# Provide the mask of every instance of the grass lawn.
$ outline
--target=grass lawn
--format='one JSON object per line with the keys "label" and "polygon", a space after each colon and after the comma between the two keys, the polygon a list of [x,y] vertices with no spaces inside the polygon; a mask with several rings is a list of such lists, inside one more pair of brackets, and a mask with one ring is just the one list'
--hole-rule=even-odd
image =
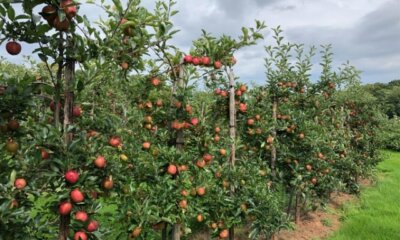
{"label": "grass lawn", "polygon": [[378,181],[377,185],[363,190],[358,203],[350,203],[344,207],[343,222],[341,228],[328,240],[400,240],[400,153],[385,151],[385,161],[379,164],[378,169]]}

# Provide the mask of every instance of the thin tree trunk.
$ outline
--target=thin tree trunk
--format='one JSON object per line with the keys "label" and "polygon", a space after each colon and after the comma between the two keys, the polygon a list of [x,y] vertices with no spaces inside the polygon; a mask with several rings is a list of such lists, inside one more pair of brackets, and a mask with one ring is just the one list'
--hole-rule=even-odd
{"label": "thin tree trunk", "polygon": [[65,146],[69,145],[72,139],[72,135],[68,132],[68,128],[71,123],[72,125],[72,115],[74,99],[73,85],[75,74],[75,61],[73,60],[67,60],[65,72],[64,93],[65,98],[64,109],[64,122],[63,126],[64,132],[64,140]]}
{"label": "thin tree trunk", "polygon": [[296,224],[300,224],[301,220],[301,210],[300,197],[300,193],[297,193],[296,195],[295,212],[295,222]]}
{"label": "thin tree trunk", "polygon": [[163,229],[162,230],[162,240],[167,240],[167,239],[168,233],[167,235],[168,231],[167,233],[168,228],[168,224],[166,222],[165,225]]}
{"label": "thin tree trunk", "polygon": [[[73,84],[75,73],[75,60],[67,60],[65,71],[64,93],[65,97],[64,110],[64,120],[63,124],[64,136],[64,147],[67,149],[72,139],[72,134],[69,133],[68,130],[69,125],[72,124],[72,119],[73,97],[74,99],[73,90]],[[68,239],[69,228],[70,220],[70,215],[60,216],[59,235],[59,240],[64,240]]]}
{"label": "thin tree trunk", "polygon": [[[234,90],[235,82],[235,77],[232,69],[230,69],[229,76],[229,127],[229,131],[231,143],[230,152],[231,152],[229,162],[230,160],[230,164],[232,171],[234,167],[236,159],[236,147],[235,143],[236,139],[236,118],[235,97],[235,88]],[[229,240],[234,240],[234,226],[232,226],[229,230]],[[231,186],[231,195],[233,195],[235,191],[233,184]]]}
{"label": "thin tree trunk", "polygon": [[[181,64],[179,67],[179,75],[177,80],[173,89],[173,95],[177,95],[176,94],[177,87],[184,87],[184,83],[183,79],[184,75],[184,70]],[[181,129],[177,131],[176,142],[176,147],[179,151],[183,151],[184,141],[184,134],[182,129]],[[175,223],[172,228],[172,240],[180,240],[181,230],[181,224],[179,223]],[[171,70],[174,71],[175,71],[175,69]]]}
{"label": "thin tree trunk", "polygon": [[287,215],[290,215],[291,214],[292,204],[294,193],[294,191],[291,191],[290,193],[289,200],[287,208]]}
{"label": "thin tree trunk", "polygon": [[[272,136],[276,142],[277,130],[276,132],[277,116],[277,110],[278,102],[276,97],[273,98],[272,109],[272,116],[274,124],[274,127],[272,132]],[[276,174],[276,162],[277,156],[275,144],[273,143],[271,147],[271,163],[270,161],[271,173],[272,177],[275,178]]]}
{"label": "thin tree trunk", "polygon": [[[58,67],[56,79],[56,85],[54,86],[55,90],[54,102],[55,106],[54,117],[54,123],[56,127],[60,127],[60,119],[61,107],[59,103],[61,102],[61,92],[62,76],[64,60],[60,60],[60,62],[58,62]],[[59,56],[63,58],[64,52],[64,43],[63,34],[61,31],[59,34],[59,41],[58,46]]]}

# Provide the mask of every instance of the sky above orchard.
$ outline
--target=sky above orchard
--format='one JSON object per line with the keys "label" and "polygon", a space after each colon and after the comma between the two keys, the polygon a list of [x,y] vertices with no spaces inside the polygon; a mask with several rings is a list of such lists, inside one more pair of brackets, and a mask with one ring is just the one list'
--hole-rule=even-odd
{"label": "sky above orchard", "polygon": [[[241,26],[254,26],[254,19],[265,21],[268,28],[264,33],[265,39],[259,45],[246,48],[237,53],[238,64],[235,68],[237,74],[244,82],[261,84],[265,83],[265,76],[264,59],[266,55],[263,46],[273,44],[272,35],[270,29],[280,25],[284,31],[285,40],[296,43],[304,43],[307,47],[313,45],[332,44],[334,54],[334,63],[336,67],[348,61],[362,71],[361,76],[363,83],[386,82],[396,79],[400,79],[400,0],[239,0],[177,0],[176,8],[180,13],[173,18],[176,28],[181,30],[172,42],[184,51],[189,51],[192,41],[199,37],[202,28],[216,36],[223,34],[238,36],[241,32]],[[85,14],[92,20],[99,19],[99,11],[93,11],[93,6],[81,4],[80,14]],[[3,45],[0,54],[13,62],[22,62],[22,56],[12,57],[6,54]],[[152,9],[155,1],[149,0],[142,0],[144,6]],[[313,70],[313,79],[318,79],[320,69],[316,66]],[[23,45],[25,54],[29,54],[31,47]],[[318,64],[320,55],[315,55],[314,62]]]}

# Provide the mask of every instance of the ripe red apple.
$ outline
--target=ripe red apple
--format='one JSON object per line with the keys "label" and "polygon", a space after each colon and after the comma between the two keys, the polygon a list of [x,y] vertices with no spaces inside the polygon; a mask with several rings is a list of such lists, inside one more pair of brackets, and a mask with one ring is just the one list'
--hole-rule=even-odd
{"label": "ripe red apple", "polygon": [[44,161],[45,160],[49,158],[49,154],[46,150],[42,149],[41,152],[41,157]]}
{"label": "ripe red apple", "polygon": [[211,154],[207,153],[206,152],[203,156],[203,160],[207,162],[211,161],[213,157]]}
{"label": "ripe red apple", "polygon": [[97,157],[94,161],[94,165],[98,168],[105,168],[106,166],[106,158],[105,160],[104,156],[101,156],[101,155]]}
{"label": "ripe red apple", "polygon": [[177,172],[177,167],[175,165],[171,164],[169,165],[167,170],[168,174],[173,175],[175,175]]}
{"label": "ripe red apple", "polygon": [[21,190],[25,188],[26,184],[27,184],[25,179],[21,178],[19,178],[15,180],[14,185],[17,189]]}
{"label": "ripe red apple", "polygon": [[251,118],[247,120],[247,125],[252,126],[250,125],[254,125],[254,119]]}
{"label": "ripe red apple", "polygon": [[206,191],[205,187],[198,187],[196,190],[196,192],[198,196],[202,196],[205,195]]}
{"label": "ripe red apple", "polygon": [[85,198],[84,199],[84,195],[79,189],[75,189],[71,191],[70,196],[72,201],[76,203],[83,202]]}
{"label": "ripe red apple", "polygon": [[111,190],[113,187],[113,180],[110,178],[105,178],[102,183],[102,187],[107,190]]}
{"label": "ripe red apple", "polygon": [[74,240],[87,240],[88,238],[86,233],[82,231],[79,231],[75,233],[74,236]]}
{"label": "ripe red apple", "polygon": [[239,89],[240,89],[240,91],[244,93],[245,92],[247,91],[247,86],[245,85],[241,85]]}
{"label": "ripe red apple", "polygon": [[220,94],[221,97],[227,97],[228,96],[228,92],[224,90],[222,90]]}
{"label": "ripe red apple", "polygon": [[235,91],[235,95],[237,96],[241,96],[242,95],[242,91],[238,89],[238,90]]}
{"label": "ripe red apple", "polygon": [[77,171],[75,170],[68,170],[65,174],[65,179],[68,183],[75,184],[79,179],[79,175]]}
{"label": "ripe red apple", "polygon": [[157,78],[152,78],[151,80],[151,84],[154,86],[158,86],[160,84],[160,80]]}
{"label": "ripe red apple", "polygon": [[206,56],[203,56],[201,59],[202,64],[206,66],[210,65],[210,58]]}
{"label": "ripe red apple", "polygon": [[124,62],[120,63],[121,68],[124,70],[128,70],[129,68],[129,63],[127,62]]}
{"label": "ripe red apple", "polygon": [[317,183],[317,178],[314,177],[311,179],[311,183],[314,185],[318,184]]}
{"label": "ripe red apple", "polygon": [[60,6],[64,11],[69,19],[71,19],[76,16],[77,12],[77,7],[73,1],[71,0],[62,0]]}
{"label": "ripe red apple", "polygon": [[214,64],[214,68],[216,69],[220,69],[222,67],[222,63],[219,61],[215,61]]}
{"label": "ripe red apple", "polygon": [[18,55],[21,51],[21,46],[18,42],[14,41],[11,41],[6,44],[6,49],[9,54],[14,55]]}
{"label": "ripe red apple", "polygon": [[[50,104],[50,107],[51,111],[55,111],[56,108],[55,103],[53,100]],[[60,110],[62,107],[62,106],[61,102],[58,103]]]}
{"label": "ripe red apple", "polygon": [[193,126],[196,126],[199,122],[198,118],[192,118],[191,121],[190,121]]}
{"label": "ripe red apple", "polygon": [[306,167],[307,171],[311,171],[312,170],[312,166],[309,164],[307,164]]}
{"label": "ripe red apple", "polygon": [[54,28],[59,31],[68,31],[70,25],[70,21],[66,17],[62,22],[58,16],[54,19],[53,24]]}
{"label": "ripe red apple", "polygon": [[112,137],[111,137],[109,141],[109,144],[114,147],[119,147],[121,144],[121,139],[118,137],[114,137],[116,136]]}
{"label": "ripe red apple", "polygon": [[145,142],[142,144],[142,148],[146,150],[150,148],[151,145],[150,142]]}
{"label": "ripe red apple", "polygon": [[42,12],[43,13],[41,13],[44,19],[52,26],[54,20],[57,16],[57,8],[51,5],[46,5],[48,6],[43,7]]}
{"label": "ripe red apple", "polygon": [[73,109],[73,116],[76,117],[81,117],[82,113],[82,108],[79,106],[74,106]]}
{"label": "ripe red apple", "polygon": [[198,57],[194,57],[192,60],[193,65],[197,66],[198,65],[200,64],[200,59]]}
{"label": "ripe red apple", "polygon": [[240,103],[239,106],[239,111],[244,113],[245,112],[247,111],[247,105],[244,103]]}
{"label": "ripe red apple", "polygon": [[184,58],[184,63],[192,63],[193,59],[191,55],[185,55]]}
{"label": "ripe red apple", "polygon": [[214,91],[216,95],[220,95],[221,93],[221,89],[217,88],[219,89],[217,89]]}
{"label": "ripe red apple", "polygon": [[7,124],[8,129],[15,131],[18,130],[18,129],[20,126],[19,122],[15,119],[11,119],[10,121],[9,119],[8,126]]}
{"label": "ripe red apple", "polygon": [[88,219],[88,214],[86,212],[82,211],[77,211],[75,214],[75,220],[83,222],[86,222]]}
{"label": "ripe red apple", "polygon": [[86,228],[88,232],[93,232],[97,230],[98,228],[98,222],[94,220],[91,220],[88,224]]}
{"label": "ripe red apple", "polygon": [[60,214],[61,215],[66,216],[64,215],[69,215],[72,209],[72,204],[69,202],[63,202],[61,203],[60,204],[58,210]]}

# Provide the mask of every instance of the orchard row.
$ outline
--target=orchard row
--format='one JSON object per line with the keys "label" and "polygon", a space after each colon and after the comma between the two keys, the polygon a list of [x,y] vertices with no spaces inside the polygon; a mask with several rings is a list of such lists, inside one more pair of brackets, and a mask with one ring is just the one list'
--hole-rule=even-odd
{"label": "orchard row", "polygon": [[[249,87],[235,76],[233,67],[239,64],[234,56],[239,49],[256,44],[261,38],[265,25],[257,20],[255,28],[242,28],[243,34],[237,40],[227,36],[216,38],[206,33],[194,42],[190,52],[184,53],[168,43],[175,33],[170,19],[174,14],[172,1],[157,3],[153,13],[134,1],[129,1],[125,9],[118,0],[113,8],[101,5],[110,18],[97,29],[92,27],[84,17],[78,14],[79,3],[64,0],[25,4],[25,14],[30,17],[40,5],[42,21],[21,21],[24,17],[16,18],[11,4],[0,4],[0,10],[5,26],[1,33],[7,38],[6,50],[14,56],[23,50],[17,40],[39,43],[37,51],[42,62],[29,69],[5,64],[0,65],[4,74],[0,81],[1,142],[0,203],[0,231],[8,239],[68,239],[190,239],[199,234],[221,239],[235,239],[235,228],[242,228],[249,238],[270,237],[294,220],[298,223],[302,214],[325,203],[333,191],[358,191],[358,179],[368,175],[377,163],[379,144],[376,139],[379,115],[368,102],[356,93],[357,70],[347,65],[336,71],[332,69],[332,55],[328,46],[322,49],[320,81],[312,82],[310,76],[315,49],[306,50],[302,45],[283,42],[280,29],[274,29],[276,45],[266,47],[266,81],[260,85]],[[32,26],[38,30],[30,33]],[[80,68],[75,70],[78,61]]]}

